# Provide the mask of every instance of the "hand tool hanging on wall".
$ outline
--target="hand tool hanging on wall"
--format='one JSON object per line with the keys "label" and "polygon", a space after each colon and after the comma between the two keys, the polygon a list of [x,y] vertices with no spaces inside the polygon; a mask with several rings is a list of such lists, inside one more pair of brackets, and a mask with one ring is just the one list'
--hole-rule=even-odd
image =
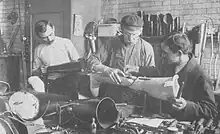
{"label": "hand tool hanging on wall", "polygon": [[174,31],[178,32],[180,28],[180,17],[176,17],[173,21],[173,31]]}
{"label": "hand tool hanging on wall", "polygon": [[151,34],[151,29],[150,18],[150,14],[147,14],[147,12],[144,12],[143,18],[144,20],[144,28],[143,26],[144,30],[144,36],[150,36],[151,35],[150,32]]}
{"label": "hand tool hanging on wall", "polygon": [[186,31],[186,24],[187,23],[183,22],[182,31],[182,33],[185,33]]}
{"label": "hand tool hanging on wall", "polygon": [[164,21],[165,25],[164,24],[165,35],[169,34],[172,30],[172,26],[173,20],[172,15],[170,13],[166,13],[168,14],[165,14],[163,21]]}
{"label": "hand tool hanging on wall", "polygon": [[10,40],[8,47],[8,49],[7,49],[9,53],[12,53],[12,49],[15,41],[16,39],[16,37],[19,31],[20,27],[20,25],[17,25],[13,34]]}
{"label": "hand tool hanging on wall", "polygon": [[[139,17],[144,21],[143,15],[143,11],[138,11],[136,12]],[[144,36],[144,27],[143,25],[143,29],[141,35],[142,36]]]}
{"label": "hand tool hanging on wall", "polygon": [[143,36],[147,36],[148,35],[148,31],[147,33],[148,29],[148,16],[147,13],[146,15],[144,11],[143,16],[144,25],[143,28]]}
{"label": "hand tool hanging on wall", "polygon": [[160,36],[161,34],[161,21],[158,13],[157,16],[157,36]]}
{"label": "hand tool hanging on wall", "polygon": [[217,42],[216,45],[217,43],[217,48],[215,54],[214,68],[214,80],[217,80],[217,64],[219,56],[219,50],[220,52],[219,48],[220,50],[219,43],[219,37],[220,39],[219,34],[219,30],[218,28],[217,38]]}
{"label": "hand tool hanging on wall", "polygon": [[167,17],[169,16],[165,15],[163,18],[163,23],[164,35],[167,35],[168,33],[168,24],[167,20],[168,18]]}
{"label": "hand tool hanging on wall", "polygon": [[142,19],[143,19],[143,11],[137,11],[137,15]]}
{"label": "hand tool hanging on wall", "polygon": [[7,19],[13,26],[17,21],[18,19],[18,12],[17,14],[16,9],[15,4],[16,6],[15,1],[15,0],[13,2],[13,10],[8,14]]}
{"label": "hand tool hanging on wall", "polygon": [[192,29],[188,34],[189,38],[191,39],[194,46],[194,51],[193,51],[195,58],[196,58],[198,59],[200,55],[202,47],[201,45],[202,43],[203,34],[202,29],[204,26],[204,24],[199,24],[201,25],[197,25],[194,27]]}
{"label": "hand tool hanging on wall", "polygon": [[[209,73],[208,73],[211,78],[212,78],[212,63],[214,55],[213,49],[214,45],[213,32],[213,31],[210,32],[211,42],[211,55],[209,65]],[[211,26],[211,28],[212,28],[212,27]]]}
{"label": "hand tool hanging on wall", "polygon": [[150,16],[151,26],[151,36],[156,36],[157,34],[157,15],[152,15]]}
{"label": "hand tool hanging on wall", "polygon": [[160,30],[158,31],[160,31],[160,35],[164,35],[165,34],[164,30],[165,32],[164,27],[165,23],[164,23],[163,19],[164,21],[164,15],[163,14],[159,14],[159,19],[160,23],[159,21],[160,26]]}
{"label": "hand tool hanging on wall", "polygon": [[198,45],[198,49],[196,49],[198,52],[198,61],[201,66],[202,64],[203,57],[204,55],[204,50],[206,46],[207,32],[207,22],[202,24],[201,23],[200,32],[200,38],[199,43],[201,44]]}
{"label": "hand tool hanging on wall", "polygon": [[24,37],[21,39],[23,39],[24,47],[24,51],[23,49],[24,55],[24,59],[23,59],[26,65],[26,70],[27,70],[25,75],[28,77],[32,75],[32,68],[33,54],[33,50],[32,33],[32,16],[30,12],[31,5],[28,2],[28,0],[25,0],[25,16],[24,33]]}
{"label": "hand tool hanging on wall", "polygon": [[[216,55],[216,60],[218,60],[219,55],[220,51],[220,26],[219,26],[218,31],[218,33],[217,37],[218,35],[217,40],[217,47],[218,49]],[[219,87],[220,75],[220,70],[219,68],[218,75],[215,77],[217,77],[216,80],[215,85],[215,89],[216,91]],[[215,64],[216,67],[214,68],[217,68],[217,61],[216,62],[216,66]]]}
{"label": "hand tool hanging on wall", "polygon": [[167,25],[166,30],[166,35],[170,33],[171,31],[172,33],[172,27],[173,19],[171,14],[169,13],[168,12],[165,16],[165,21]]}
{"label": "hand tool hanging on wall", "polygon": [[173,18],[171,14],[169,13],[166,14],[167,18],[168,28],[168,33],[171,33],[172,32]]}
{"label": "hand tool hanging on wall", "polygon": [[177,31],[181,30],[180,29],[180,17],[177,17]]}
{"label": "hand tool hanging on wall", "polygon": [[154,34],[154,28],[153,30],[154,26],[154,17],[151,13],[149,17],[150,29],[150,36],[153,36]]}

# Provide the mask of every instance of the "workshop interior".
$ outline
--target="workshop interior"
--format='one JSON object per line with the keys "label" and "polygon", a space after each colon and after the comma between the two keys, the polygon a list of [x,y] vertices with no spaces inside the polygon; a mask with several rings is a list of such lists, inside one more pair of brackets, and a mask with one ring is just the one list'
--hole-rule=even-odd
{"label": "workshop interior", "polygon": [[220,0],[0,0],[0,134],[220,134],[220,10]]}

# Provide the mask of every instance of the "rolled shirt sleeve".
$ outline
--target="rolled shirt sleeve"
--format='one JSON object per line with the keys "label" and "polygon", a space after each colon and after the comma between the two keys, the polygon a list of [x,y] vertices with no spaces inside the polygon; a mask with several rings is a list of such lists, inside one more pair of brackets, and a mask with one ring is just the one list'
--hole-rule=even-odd
{"label": "rolled shirt sleeve", "polygon": [[[87,62],[87,68],[97,72],[103,72],[105,68],[107,68],[107,66],[105,66],[105,64],[110,57],[109,56],[111,51],[110,46],[109,46],[105,44],[101,44],[96,53],[92,55],[88,58],[86,62]],[[100,39],[98,42],[99,43],[101,43]]]}

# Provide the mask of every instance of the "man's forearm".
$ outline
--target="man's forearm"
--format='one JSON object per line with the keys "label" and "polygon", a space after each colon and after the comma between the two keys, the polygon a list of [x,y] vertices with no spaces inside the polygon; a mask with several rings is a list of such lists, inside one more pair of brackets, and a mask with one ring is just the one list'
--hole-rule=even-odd
{"label": "man's forearm", "polygon": [[97,72],[102,72],[100,73],[106,72],[104,71],[110,67],[104,65],[100,63],[101,64],[98,64],[92,65],[91,70]]}

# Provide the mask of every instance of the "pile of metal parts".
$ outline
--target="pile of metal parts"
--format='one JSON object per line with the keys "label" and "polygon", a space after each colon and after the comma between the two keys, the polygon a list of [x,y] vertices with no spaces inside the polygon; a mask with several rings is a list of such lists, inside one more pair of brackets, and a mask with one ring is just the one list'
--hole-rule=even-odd
{"label": "pile of metal parts", "polygon": [[139,11],[136,13],[141,17],[142,17],[144,22],[143,31],[143,36],[162,36],[167,35],[172,32],[175,31],[179,31],[181,26],[180,25],[180,17],[175,17],[174,19],[170,13],[162,14],[148,14],[147,12]]}
{"label": "pile of metal parts", "polygon": [[[70,101],[66,96],[48,93],[40,93],[36,92],[28,91],[7,92],[10,87],[7,83],[3,82],[1,83],[6,85],[1,94],[0,101],[0,127],[1,133],[6,134],[6,133],[13,134],[78,134],[82,133],[89,134],[139,134],[154,133],[159,134],[170,133],[174,131],[182,133],[205,134],[215,134],[220,133],[220,114],[214,119],[202,119],[191,122],[186,123],[177,121],[178,120],[172,119],[165,120],[157,127],[152,127],[138,123],[127,122],[129,120],[135,118],[147,118],[140,114],[131,114],[128,116],[122,116],[118,106],[122,106],[116,103],[110,98],[99,98],[79,100]],[[38,119],[43,119],[45,123],[38,125],[35,124]],[[155,118],[167,118],[160,116],[156,116]],[[128,105],[122,105],[126,107]]]}
{"label": "pile of metal parts", "polygon": [[[53,94],[45,93],[41,93],[22,91],[16,92],[5,95],[5,98],[0,100],[0,103],[5,105],[4,106],[0,116],[0,128],[8,133],[17,134],[28,134],[30,127],[33,126],[35,121],[43,118],[46,123],[42,129],[42,124],[39,130],[37,129],[33,132],[40,133],[44,129],[51,133],[54,132],[63,131],[61,132],[67,131],[72,133],[73,131],[78,132],[88,132],[92,131],[91,126],[95,127],[93,131],[99,128],[104,129],[108,128],[116,123],[118,119],[118,112],[116,106],[114,102],[111,98],[93,99],[83,100],[69,101],[65,96]],[[22,125],[24,127],[18,127]]]}

